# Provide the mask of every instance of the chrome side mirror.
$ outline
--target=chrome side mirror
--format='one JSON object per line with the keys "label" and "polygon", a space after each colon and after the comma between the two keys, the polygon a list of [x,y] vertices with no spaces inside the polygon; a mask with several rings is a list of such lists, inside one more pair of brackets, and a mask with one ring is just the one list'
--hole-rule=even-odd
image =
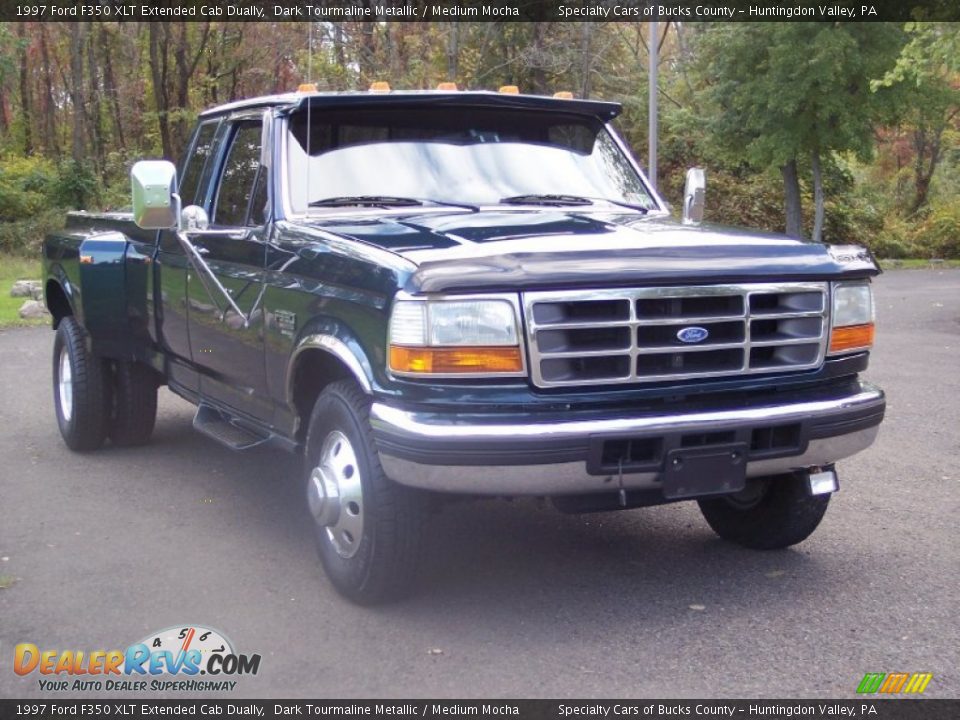
{"label": "chrome side mirror", "polygon": [[177,175],[175,166],[170,161],[138,161],[131,169],[132,200],[134,220],[137,226],[144,229],[164,229],[177,228],[180,220],[180,199],[177,194]]}
{"label": "chrome side mirror", "polygon": [[698,225],[702,222],[705,204],[705,174],[703,168],[691,168],[687,170],[684,193],[683,214],[683,223],[689,225]]}

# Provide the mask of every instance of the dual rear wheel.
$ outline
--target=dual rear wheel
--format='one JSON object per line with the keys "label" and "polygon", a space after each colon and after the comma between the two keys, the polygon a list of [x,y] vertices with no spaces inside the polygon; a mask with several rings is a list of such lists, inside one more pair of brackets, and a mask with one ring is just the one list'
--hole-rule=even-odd
{"label": "dual rear wheel", "polygon": [[87,334],[71,315],[60,320],[55,337],[53,357],[53,387],[55,411],[60,432],[67,446],[76,451],[88,451],[100,448],[108,437],[117,446],[136,446],[148,442],[154,427],[157,408],[157,376],[150,368],[140,363],[123,361],[107,361],[93,354],[87,343]]}

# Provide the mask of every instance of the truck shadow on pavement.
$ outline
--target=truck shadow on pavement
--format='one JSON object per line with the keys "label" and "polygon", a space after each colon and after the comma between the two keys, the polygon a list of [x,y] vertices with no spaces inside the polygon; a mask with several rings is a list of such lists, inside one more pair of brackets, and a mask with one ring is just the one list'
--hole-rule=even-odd
{"label": "truck shadow on pavement", "polygon": [[[749,551],[717,539],[701,517],[694,502],[612,513],[562,515],[548,502],[532,499],[509,501],[494,499],[445,503],[427,522],[422,572],[414,593],[401,601],[372,611],[390,617],[429,622],[439,613],[453,616],[476,607],[497,608],[495,615],[542,614],[558,619],[587,609],[626,623],[674,619],[680,614],[705,617],[723,613],[727,619],[762,608],[788,613],[842,584],[844,571],[819,552],[817,536],[790,550],[770,552]],[[312,527],[302,496],[300,459],[283,452],[264,449],[236,454],[195,433],[184,412],[160,417],[153,443],[133,450],[108,448],[95,456],[103,465],[134,460],[146,470],[139,482],[154,484],[161,473],[171,498],[189,496],[186,510],[178,514],[177,524],[198,533],[236,534],[230,539],[243,552],[281,559],[285,566],[298,566],[297,578],[316,580],[295,590],[303,598],[319,592],[330,602],[345,604],[327,583],[312,544]],[[821,532],[829,533],[829,511]]]}

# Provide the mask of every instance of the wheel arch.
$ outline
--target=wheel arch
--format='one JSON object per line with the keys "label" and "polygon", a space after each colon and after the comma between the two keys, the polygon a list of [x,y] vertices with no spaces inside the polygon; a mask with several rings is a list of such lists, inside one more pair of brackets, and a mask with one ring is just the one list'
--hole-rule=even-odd
{"label": "wheel arch", "polygon": [[75,315],[74,305],[72,301],[72,293],[57,279],[51,278],[47,280],[44,289],[44,296],[45,304],[52,317],[53,328],[57,329],[60,323],[65,317]]}
{"label": "wheel arch", "polygon": [[366,395],[373,395],[370,364],[356,342],[327,332],[312,332],[304,335],[297,344],[291,356],[287,375],[286,402],[296,416],[295,434],[298,440],[303,440],[310,415],[319,394],[330,384],[339,380],[353,379]]}

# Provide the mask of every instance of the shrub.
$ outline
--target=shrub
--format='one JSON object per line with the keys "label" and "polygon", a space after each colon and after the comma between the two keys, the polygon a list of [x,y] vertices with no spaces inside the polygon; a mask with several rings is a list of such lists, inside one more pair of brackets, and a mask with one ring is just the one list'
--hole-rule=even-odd
{"label": "shrub", "polygon": [[58,177],[54,165],[46,159],[35,157],[10,157],[0,160],[0,221],[19,221],[42,212],[56,205],[55,198]]}
{"label": "shrub", "polygon": [[64,162],[59,169],[59,177],[55,187],[55,200],[56,204],[77,209],[85,209],[90,207],[100,193],[99,185],[94,173],[88,164],[71,159]]}
{"label": "shrub", "polygon": [[42,211],[33,216],[21,220],[6,222],[0,222],[0,254],[9,253],[26,256],[34,256],[38,254],[44,237],[47,233],[61,229],[65,221],[65,210],[61,208],[52,208]]}
{"label": "shrub", "polygon": [[954,203],[932,207],[930,212],[926,218],[917,228],[914,236],[915,244],[923,250],[923,255],[930,257],[953,259],[960,258],[960,206]]}

